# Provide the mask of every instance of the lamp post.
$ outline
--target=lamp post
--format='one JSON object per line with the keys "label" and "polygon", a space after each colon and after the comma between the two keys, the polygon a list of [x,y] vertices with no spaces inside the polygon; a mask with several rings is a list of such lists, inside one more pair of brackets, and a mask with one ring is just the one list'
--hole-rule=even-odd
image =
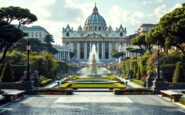
{"label": "lamp post", "polygon": [[29,82],[30,78],[30,74],[29,76],[30,71],[29,62],[29,57],[31,48],[31,44],[29,40],[28,41],[26,45],[27,55],[27,79]]}
{"label": "lamp post", "polygon": [[160,41],[158,39],[157,44],[157,73],[156,80],[160,80],[160,70],[159,61],[159,57],[160,53],[159,55],[160,51]]}

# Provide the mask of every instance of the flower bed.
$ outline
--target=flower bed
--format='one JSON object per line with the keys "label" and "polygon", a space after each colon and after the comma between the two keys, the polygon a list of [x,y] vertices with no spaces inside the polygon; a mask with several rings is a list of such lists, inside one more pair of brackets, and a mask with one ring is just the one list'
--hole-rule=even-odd
{"label": "flower bed", "polygon": [[134,80],[136,79],[132,80],[132,82],[143,87],[145,87],[145,82],[141,80]]}
{"label": "flower bed", "polygon": [[71,89],[65,89],[51,88],[39,88],[39,89],[34,91],[35,94],[45,94],[58,95],[72,95],[73,94],[73,90]]}
{"label": "flower bed", "polygon": [[42,80],[41,82],[41,86],[45,86],[51,83],[52,81],[52,79],[45,79],[47,80]]}
{"label": "flower bed", "polygon": [[185,105],[185,98],[182,98],[178,101],[182,104]]}
{"label": "flower bed", "polygon": [[153,91],[148,89],[142,88],[133,88],[131,89],[115,89],[113,90],[115,95],[148,95],[153,94]]}

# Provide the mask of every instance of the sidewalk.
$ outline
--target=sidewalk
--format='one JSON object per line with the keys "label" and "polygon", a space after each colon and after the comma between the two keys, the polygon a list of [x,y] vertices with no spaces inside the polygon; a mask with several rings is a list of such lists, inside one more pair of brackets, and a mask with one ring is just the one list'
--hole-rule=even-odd
{"label": "sidewalk", "polygon": [[116,77],[125,82],[127,81],[128,86],[134,88],[145,88],[132,82],[129,81],[131,80],[127,80],[123,78],[121,78],[117,76]]}
{"label": "sidewalk", "polygon": [[62,82],[67,79],[66,77],[64,78],[59,79],[61,80],[56,80],[49,84],[44,87],[45,88],[52,88],[58,86],[58,81],[61,85],[61,81]]}

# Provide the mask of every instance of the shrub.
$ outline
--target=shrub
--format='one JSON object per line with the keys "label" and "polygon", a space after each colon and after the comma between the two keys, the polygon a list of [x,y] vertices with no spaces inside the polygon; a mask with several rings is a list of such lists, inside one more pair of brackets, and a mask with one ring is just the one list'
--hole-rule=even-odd
{"label": "shrub", "polygon": [[160,66],[160,70],[161,70],[163,75],[163,79],[169,82],[172,82],[173,75],[176,65],[174,64],[164,64],[166,65],[162,65]]}
{"label": "shrub", "polygon": [[131,82],[135,82],[134,83],[143,87],[145,86],[145,82],[140,80],[134,80]]}
{"label": "shrub", "polygon": [[142,75],[146,75],[147,71],[147,61],[150,56],[151,55],[144,55],[138,58],[138,65],[140,69]]}
{"label": "shrub", "polygon": [[185,56],[181,54],[173,53],[170,54],[165,56],[164,56],[161,58],[160,59],[159,63],[160,61],[160,65],[167,64],[172,64],[176,63],[180,61],[184,63],[185,63]]}
{"label": "shrub", "polygon": [[183,64],[182,62],[178,62],[176,65],[175,71],[173,75],[173,83],[184,82],[185,82],[185,75],[184,71]]}
{"label": "shrub", "polygon": [[183,98],[182,98],[178,101],[182,104],[185,105],[185,99]]}
{"label": "shrub", "polygon": [[26,69],[27,68],[23,65],[13,65],[11,66],[13,71],[14,81],[18,81],[22,79],[20,78],[24,76],[24,72]]}
{"label": "shrub", "polygon": [[13,82],[13,77],[11,68],[9,63],[7,62],[6,61],[5,66],[2,72],[1,77],[1,81],[4,82]]}

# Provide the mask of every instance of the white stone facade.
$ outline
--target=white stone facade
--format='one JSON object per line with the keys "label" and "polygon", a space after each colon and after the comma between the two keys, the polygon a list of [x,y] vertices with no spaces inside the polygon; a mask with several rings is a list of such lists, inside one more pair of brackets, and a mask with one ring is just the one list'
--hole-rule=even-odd
{"label": "white stone facade", "polygon": [[77,30],[73,30],[73,28],[68,25],[67,26],[66,28],[63,28],[62,33],[62,43],[65,47],[69,48],[70,52],[72,52],[74,53],[74,57],[72,61],[85,62],[89,61],[88,60],[89,54],[91,50],[93,44],[95,44],[97,53],[98,53],[99,60],[105,62],[115,61],[116,60],[112,58],[111,54],[112,50],[123,51],[121,50],[126,49],[122,47],[126,46],[126,32],[127,34],[126,28],[121,25],[115,30],[114,31],[110,25],[108,28],[104,19],[98,12],[98,10],[96,6],[95,6],[93,10],[93,13],[86,19],[83,29],[80,25]]}
{"label": "white stone facade", "polygon": [[43,43],[45,43],[44,40],[46,36],[50,34],[46,29],[40,26],[33,26],[29,27],[25,26],[21,26],[20,29],[24,32],[28,34],[25,38],[35,38],[39,40]]}
{"label": "white stone facade", "polygon": [[64,61],[70,61],[70,53],[69,48],[67,48],[63,46],[58,45],[54,45],[54,48],[57,49],[58,53],[56,54],[54,54],[54,58],[61,61],[63,60]]}

